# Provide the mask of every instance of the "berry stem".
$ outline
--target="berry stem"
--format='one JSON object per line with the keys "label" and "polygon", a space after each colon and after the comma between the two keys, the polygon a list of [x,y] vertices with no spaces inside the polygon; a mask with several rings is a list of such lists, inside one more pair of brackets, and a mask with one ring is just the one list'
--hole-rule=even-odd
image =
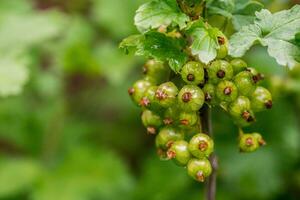
{"label": "berry stem", "polygon": [[[214,152],[209,158],[213,169],[212,174],[210,175],[206,184],[206,188],[205,199],[208,200],[215,200],[216,192],[216,185],[217,175],[218,161],[217,157]],[[202,128],[204,133],[205,133],[212,138],[213,138],[212,123],[211,112],[211,108],[208,107],[210,106],[205,105],[201,110],[200,115]]]}

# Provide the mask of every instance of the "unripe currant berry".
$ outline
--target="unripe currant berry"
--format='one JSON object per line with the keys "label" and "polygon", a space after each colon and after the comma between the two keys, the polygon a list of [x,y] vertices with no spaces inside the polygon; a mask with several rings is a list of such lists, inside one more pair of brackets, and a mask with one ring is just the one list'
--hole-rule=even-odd
{"label": "unripe currant berry", "polygon": [[175,104],[176,102],[176,97],[178,93],[178,89],[177,88],[174,84],[175,83],[170,82],[166,82],[166,83],[161,84],[158,88],[156,92],[155,96],[157,100],[161,106],[166,108],[171,106]]}
{"label": "unripe currant berry", "polygon": [[237,98],[238,94],[238,90],[236,86],[233,82],[229,81],[221,81],[217,86],[216,91],[216,95],[220,101],[223,101],[229,103],[233,101]]}
{"label": "unripe currant berry", "polygon": [[198,111],[202,106],[204,102],[204,94],[201,89],[197,86],[193,85],[185,85],[180,91],[178,95],[178,101],[181,108],[185,111]]}
{"label": "unripe currant berry", "polygon": [[252,152],[258,149],[259,145],[259,144],[256,138],[253,134],[243,134],[240,138],[239,143],[239,147],[241,152]]}
{"label": "unripe currant berry", "polygon": [[246,96],[251,96],[254,91],[255,91],[256,87],[256,83],[253,79],[253,75],[249,72],[247,71],[243,71],[239,73],[234,77],[234,82],[238,89],[240,94]]}
{"label": "unripe currant berry", "polygon": [[156,86],[150,86],[146,91],[144,94],[144,95],[140,100],[139,105],[144,108],[152,110],[159,111],[161,108],[161,106],[160,106],[155,98],[155,94],[157,90],[158,87]]}
{"label": "unripe currant berry", "polygon": [[232,79],[233,75],[233,70],[231,64],[224,60],[217,60],[213,62],[207,67],[207,70],[209,81],[210,82],[214,84],[215,84],[223,80],[228,80]]}
{"label": "unripe currant berry", "polygon": [[156,147],[160,149],[165,150],[169,149],[171,146],[175,141],[184,139],[184,135],[181,131],[181,130],[173,128],[174,127],[165,127],[161,129],[159,133],[156,137],[155,141],[156,145]]}
{"label": "unripe currant berry", "polygon": [[181,112],[179,115],[179,122],[180,126],[184,127],[188,126],[192,126],[196,124],[198,120],[198,116],[197,112]]}
{"label": "unripe currant berry", "polygon": [[238,74],[239,72],[244,71],[247,67],[247,63],[241,59],[237,59],[239,58],[231,60],[230,64],[231,64],[233,68],[234,74]]}
{"label": "unripe currant berry", "polygon": [[177,140],[179,141],[175,141],[168,150],[167,153],[167,157],[170,159],[174,159],[175,163],[179,165],[179,166],[183,166],[187,165],[188,161],[191,159],[191,155],[188,149],[188,144],[186,141],[182,140]]}
{"label": "unripe currant berry", "polygon": [[163,125],[163,123],[161,117],[155,113],[149,110],[144,110],[141,116],[142,121],[143,125],[147,128],[147,133],[150,134],[156,134],[157,132],[157,128]]}
{"label": "unripe currant berry", "polygon": [[193,156],[197,157],[198,158],[207,157],[213,152],[214,146],[214,142],[208,135],[200,133],[195,135],[191,138],[191,139],[189,143],[189,150]]}
{"label": "unripe currant berry", "polygon": [[252,78],[255,83],[257,83],[262,80],[264,79],[264,75],[260,73],[254,68],[249,67],[245,69],[247,70],[246,71],[250,72],[252,74]]}
{"label": "unripe currant berry", "polygon": [[228,41],[226,37],[223,35],[221,35],[217,37],[218,42],[219,46],[219,49],[217,49],[217,59],[221,59],[225,58],[228,54]]}
{"label": "unripe currant berry", "polygon": [[145,79],[155,83],[157,84],[161,84],[162,82],[166,81],[169,76],[170,72],[169,67],[164,65],[164,63],[159,61],[156,61],[152,59],[152,60],[147,61],[143,68],[143,72],[145,75]]}
{"label": "unripe currant berry", "polygon": [[215,86],[213,84],[207,83],[206,83],[202,89],[203,92],[205,97],[205,102],[211,105],[216,105],[218,102],[216,96]]}
{"label": "unripe currant berry", "polygon": [[183,67],[181,71],[181,76],[184,81],[188,84],[192,84],[197,85],[203,83],[204,83],[204,68],[203,64],[193,61],[189,61],[191,62],[186,63]]}
{"label": "unripe currant berry", "polygon": [[152,84],[153,83],[147,80],[142,79],[135,82],[132,87],[128,89],[128,93],[133,101],[137,104],[139,105],[140,103],[141,98],[145,95],[144,94],[148,88],[152,85]]}
{"label": "unripe currant berry", "polygon": [[189,161],[187,165],[187,171],[190,176],[194,179],[199,182],[204,182],[206,177],[207,177],[211,174],[212,170],[212,167],[209,160],[206,158],[196,159],[194,158]]}
{"label": "unripe currant berry", "polygon": [[244,112],[249,112],[250,109],[251,111],[251,103],[249,99],[247,97],[243,96],[239,96],[238,98],[229,105],[228,110],[229,114],[233,117],[238,118],[242,116]]}
{"label": "unripe currant berry", "polygon": [[258,86],[254,92],[251,99],[251,104],[253,111],[258,112],[268,109],[271,109],[273,104],[272,101],[272,96],[270,92],[265,88],[260,86]]}
{"label": "unripe currant berry", "polygon": [[180,113],[181,112],[178,106],[179,105],[174,105],[172,106],[167,108],[164,113],[163,123],[166,125],[170,125],[175,124],[178,120],[179,118],[178,113]]}

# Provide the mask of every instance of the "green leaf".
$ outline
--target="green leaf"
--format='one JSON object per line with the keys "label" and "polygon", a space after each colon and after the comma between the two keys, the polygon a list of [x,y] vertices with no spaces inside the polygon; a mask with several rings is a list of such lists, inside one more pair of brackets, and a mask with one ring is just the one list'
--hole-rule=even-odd
{"label": "green leaf", "polygon": [[173,71],[177,73],[181,68],[188,58],[188,56],[183,50],[186,44],[185,44],[184,40],[167,36],[165,34],[153,31],[149,31],[143,35],[134,35],[127,38],[122,41],[119,48],[125,49],[128,54],[128,50],[134,50],[136,55],[143,56],[151,57],[163,62],[167,61],[170,67]]}
{"label": "green leaf", "polygon": [[22,90],[23,86],[26,82],[28,79],[28,71],[26,67],[26,61],[22,59],[23,60],[21,60],[15,56],[0,56],[0,96],[5,97],[11,95],[15,95],[19,94]]}
{"label": "green leaf", "polygon": [[6,159],[0,159],[0,196],[1,198],[6,197],[24,192],[31,189],[33,185],[37,181],[41,174],[41,166],[36,162],[32,160],[26,159],[8,159],[4,158]]}
{"label": "green leaf", "polygon": [[217,54],[217,50],[219,47],[219,45],[217,41],[217,37],[221,35],[223,35],[221,31],[219,29],[211,27],[201,21],[197,21],[197,22],[191,25],[187,30],[187,34],[192,37],[193,41],[190,47],[191,48],[191,52],[194,56],[198,56],[199,60],[206,64],[216,58]]}
{"label": "green leaf", "polygon": [[154,58],[161,61],[167,61],[172,70],[176,72],[180,72],[179,71],[188,58],[188,56],[184,51],[183,53],[183,48],[186,44],[180,39],[169,37],[164,34],[157,32],[149,32],[145,34],[145,40],[143,44],[143,48],[140,52],[140,53],[144,52],[144,54]]}
{"label": "green leaf", "polygon": [[233,35],[230,40],[230,44],[229,53],[234,57],[240,57],[244,55],[255,43],[259,43],[264,46],[267,46],[269,55],[275,58],[280,65],[287,66],[291,68],[299,63],[300,52],[300,48],[296,45],[294,41],[296,33],[300,32],[300,5],[297,5],[289,10],[285,10],[274,14],[270,13],[267,9],[256,13],[256,19],[254,24],[248,25],[243,27],[240,31]]}
{"label": "green leaf", "polygon": [[154,29],[159,27],[163,25],[164,26],[168,26],[172,24],[177,25],[181,28],[180,29],[184,28],[189,20],[188,16],[181,12],[175,0],[154,0],[141,6],[140,6],[136,13],[134,20],[135,20],[135,24],[140,32],[145,32],[150,29]]}
{"label": "green leaf", "polygon": [[207,6],[209,14],[213,15],[214,14],[218,14],[223,16],[231,20],[233,24],[235,29],[238,30],[243,26],[250,24],[254,21],[255,17],[255,12],[260,10],[264,7],[263,6],[260,2],[249,0],[213,0],[209,2],[208,2]]}
{"label": "green leaf", "polygon": [[295,37],[295,42],[298,47],[300,47],[300,32],[296,34]]}

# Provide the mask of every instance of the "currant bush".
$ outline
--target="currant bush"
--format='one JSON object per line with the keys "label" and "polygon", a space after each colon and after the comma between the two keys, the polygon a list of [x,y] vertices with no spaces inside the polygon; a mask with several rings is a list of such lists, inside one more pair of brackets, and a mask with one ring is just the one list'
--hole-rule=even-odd
{"label": "currant bush", "polygon": [[[214,141],[206,131],[202,129],[202,113],[204,109],[219,107],[230,116],[239,129],[239,145],[240,152],[253,152],[266,143],[259,133],[243,133],[242,128],[250,125],[256,121],[255,112],[263,111],[272,107],[272,95],[267,89],[258,85],[264,76],[254,68],[248,66],[245,60],[229,56],[229,42],[226,36],[218,29],[209,25],[206,20],[201,14],[205,8],[204,1],[174,1],[172,5],[178,8],[177,12],[187,17],[180,20],[188,20],[183,24],[176,20],[171,23],[162,18],[165,23],[158,25],[154,23],[144,24],[142,20],[148,20],[142,16],[144,9],[152,9],[152,6],[164,2],[159,9],[170,4],[165,1],[154,0],[151,4],[146,4],[137,11],[135,21],[142,34],[129,37],[122,42],[120,46],[128,48],[135,47],[138,55],[146,55],[149,59],[143,67],[144,78],[136,82],[128,91],[134,103],[143,109],[141,119],[149,134],[156,135],[155,142],[159,157],[164,160],[173,160],[177,165],[186,167],[188,175],[202,183],[213,171],[212,157],[214,149]],[[208,47],[204,45],[198,49],[202,42],[211,42]],[[205,41],[205,37],[209,37],[209,41]]]}

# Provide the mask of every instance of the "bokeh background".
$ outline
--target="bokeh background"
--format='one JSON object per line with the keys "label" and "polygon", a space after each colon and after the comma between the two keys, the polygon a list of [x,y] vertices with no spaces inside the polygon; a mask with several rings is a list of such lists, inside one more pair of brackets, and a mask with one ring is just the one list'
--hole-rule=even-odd
{"label": "bokeh background", "polygon": [[[181,199],[190,200],[203,199],[203,184],[197,183],[187,176],[185,169],[178,167],[171,162],[161,162],[155,152],[153,137],[148,136],[139,119],[140,110],[132,104],[127,94],[127,88],[141,76],[141,67],[145,61],[132,55],[126,55],[118,49],[118,43],[126,36],[136,32],[133,22],[134,11],[146,0],[0,0],[0,186],[0,200],[177,200]],[[300,200],[300,68],[290,71],[277,65],[275,61],[268,56],[264,48],[254,47],[245,58],[252,66],[265,73],[267,78],[263,84],[274,92],[274,108],[270,111],[259,114],[257,123],[246,131],[257,131],[263,134],[269,145],[252,154],[239,154],[237,146],[237,129],[228,116],[220,110],[215,110],[213,115],[216,152],[219,156],[220,168],[218,172],[217,200]],[[300,1],[276,0],[264,0],[265,6],[273,11],[289,8]]]}

